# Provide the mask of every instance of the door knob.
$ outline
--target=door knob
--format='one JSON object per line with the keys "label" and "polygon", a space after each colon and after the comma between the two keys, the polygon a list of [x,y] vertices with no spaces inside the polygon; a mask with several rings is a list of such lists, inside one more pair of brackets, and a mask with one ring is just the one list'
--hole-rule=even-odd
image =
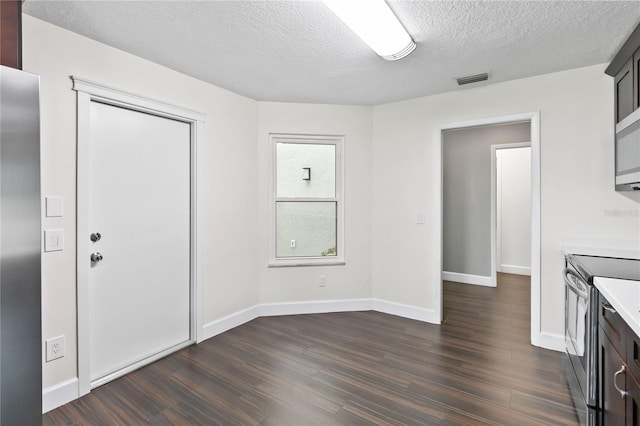
{"label": "door knob", "polygon": [[103,255],[98,252],[94,252],[96,253],[92,253],[90,256],[91,261],[95,263],[99,262],[103,260]]}
{"label": "door knob", "polygon": [[93,242],[96,242],[100,240],[101,238],[101,234],[98,232],[94,233],[93,232],[90,236],[90,240]]}

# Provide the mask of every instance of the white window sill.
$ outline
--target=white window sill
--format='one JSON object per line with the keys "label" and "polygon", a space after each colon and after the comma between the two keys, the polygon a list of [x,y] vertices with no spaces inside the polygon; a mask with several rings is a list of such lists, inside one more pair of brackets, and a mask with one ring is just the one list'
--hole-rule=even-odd
{"label": "white window sill", "polygon": [[347,263],[343,261],[337,261],[315,262],[307,262],[301,261],[299,262],[284,263],[276,262],[271,262],[267,264],[268,268],[293,267],[299,267],[320,266],[343,266]]}

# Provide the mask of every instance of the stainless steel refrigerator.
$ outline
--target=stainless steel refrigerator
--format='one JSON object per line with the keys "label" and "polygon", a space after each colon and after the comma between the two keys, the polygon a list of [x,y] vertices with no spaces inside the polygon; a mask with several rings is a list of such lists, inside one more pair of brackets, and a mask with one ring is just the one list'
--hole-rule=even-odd
{"label": "stainless steel refrigerator", "polygon": [[40,161],[39,86],[39,76],[0,65],[0,425],[40,425],[42,417],[42,348],[41,325],[41,230]]}

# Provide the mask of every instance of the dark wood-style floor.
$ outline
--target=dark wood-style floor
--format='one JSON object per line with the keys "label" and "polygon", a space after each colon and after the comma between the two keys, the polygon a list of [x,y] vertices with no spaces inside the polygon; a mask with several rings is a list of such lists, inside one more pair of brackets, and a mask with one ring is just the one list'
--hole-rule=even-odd
{"label": "dark wood-style floor", "polygon": [[182,425],[334,425],[338,424],[415,425],[576,425],[577,421],[562,371],[560,354],[529,345],[530,327],[529,279],[525,277],[502,274],[497,289],[446,282],[444,288],[445,322],[438,326],[375,312],[355,312],[259,318],[200,344],[185,349],[95,390],[89,395],[43,415],[43,425],[111,425],[121,424]]}

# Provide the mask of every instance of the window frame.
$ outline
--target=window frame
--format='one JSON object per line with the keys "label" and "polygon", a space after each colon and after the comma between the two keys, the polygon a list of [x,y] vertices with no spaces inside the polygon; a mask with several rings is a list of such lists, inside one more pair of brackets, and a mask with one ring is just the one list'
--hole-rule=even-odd
{"label": "window frame", "polygon": [[[275,267],[345,265],[344,224],[344,135],[274,134],[269,134],[270,144],[269,184],[270,195],[269,200],[270,206],[269,231],[270,235],[269,242],[269,267]],[[277,258],[277,202],[336,202],[336,256],[314,256]],[[321,145],[333,145],[335,149],[335,197],[277,197],[277,149],[278,143]]]}

